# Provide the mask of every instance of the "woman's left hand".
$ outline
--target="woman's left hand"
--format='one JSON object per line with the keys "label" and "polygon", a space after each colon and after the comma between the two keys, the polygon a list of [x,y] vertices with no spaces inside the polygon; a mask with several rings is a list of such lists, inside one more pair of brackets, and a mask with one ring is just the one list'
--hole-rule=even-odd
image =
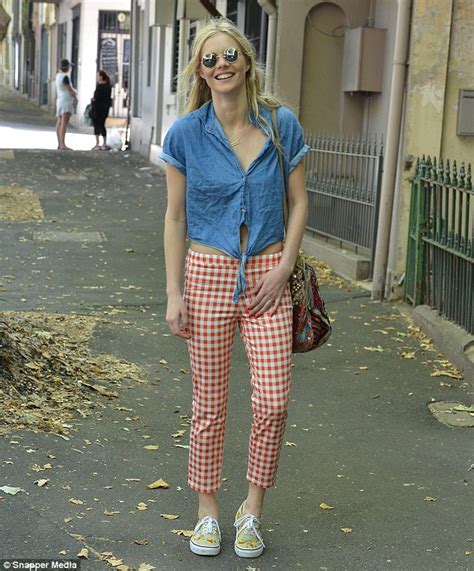
{"label": "woman's left hand", "polygon": [[289,278],[291,274],[291,270],[286,269],[281,264],[265,274],[250,291],[251,295],[255,296],[248,308],[250,315],[258,315],[267,312],[273,315],[276,311],[280,303]]}

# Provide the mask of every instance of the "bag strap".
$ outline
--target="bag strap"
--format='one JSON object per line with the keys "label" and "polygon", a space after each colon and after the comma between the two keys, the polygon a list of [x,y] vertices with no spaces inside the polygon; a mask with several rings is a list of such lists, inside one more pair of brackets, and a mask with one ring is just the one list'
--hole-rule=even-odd
{"label": "bag strap", "polygon": [[288,221],[288,215],[287,192],[287,183],[284,169],[282,151],[279,129],[276,107],[272,111],[272,119],[274,135],[275,139],[282,179],[282,199],[284,219],[284,226],[286,232]]}

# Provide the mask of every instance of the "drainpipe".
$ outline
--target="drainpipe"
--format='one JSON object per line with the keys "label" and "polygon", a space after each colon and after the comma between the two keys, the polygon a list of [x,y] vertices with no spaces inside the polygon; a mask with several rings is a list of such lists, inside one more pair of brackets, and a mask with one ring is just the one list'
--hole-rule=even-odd
{"label": "drainpipe", "polygon": [[394,56],[392,68],[392,79],[386,142],[386,153],[384,161],[384,171],[382,181],[379,216],[374,265],[372,291],[372,299],[383,299],[387,267],[395,189],[398,154],[401,131],[401,124],[404,90],[408,56],[410,21],[412,0],[398,0],[397,26],[396,30]]}
{"label": "drainpipe", "polygon": [[277,9],[271,0],[258,0],[259,4],[269,17],[267,44],[266,70],[265,79],[265,91],[269,92],[273,92],[273,81],[275,62],[276,36],[277,28]]}

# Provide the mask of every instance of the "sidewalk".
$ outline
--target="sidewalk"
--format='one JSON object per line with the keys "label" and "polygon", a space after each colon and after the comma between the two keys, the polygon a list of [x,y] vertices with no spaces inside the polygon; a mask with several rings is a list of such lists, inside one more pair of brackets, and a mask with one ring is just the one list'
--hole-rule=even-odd
{"label": "sidewalk", "polygon": [[[413,333],[395,305],[371,302],[368,292],[347,285],[325,285],[323,289],[334,324],[334,334],[329,343],[314,353],[294,356],[294,383],[277,487],[268,493],[262,528],[268,549],[259,560],[239,560],[232,548],[232,516],[244,496],[247,441],[251,417],[248,369],[241,342],[236,342],[231,383],[223,484],[220,499],[224,547],[217,558],[199,558],[190,552],[187,539],[172,530],[191,530],[195,523],[196,499],[186,486],[187,449],[191,408],[191,382],[185,344],[168,334],[165,319],[166,302],[162,234],[166,197],[164,178],[157,169],[133,153],[54,152],[21,150],[0,154],[0,192],[6,188],[0,214],[0,311],[87,318],[95,325],[87,345],[93,354],[107,354],[140,367],[140,378],[134,374],[99,384],[119,396],[107,397],[84,385],[82,406],[73,407],[73,418],[61,426],[60,417],[44,419],[58,427],[57,433],[0,428],[0,485],[22,488],[16,496],[0,491],[0,558],[74,558],[83,550],[82,569],[120,568],[117,559],[133,570],[145,563],[161,571],[227,570],[466,570],[474,568],[474,519],[472,508],[473,447],[471,429],[450,429],[436,420],[426,406],[432,401],[471,402],[463,381],[432,373],[446,371],[440,354]],[[26,197],[36,219],[7,221],[5,212],[18,215],[18,208],[4,206],[21,195]],[[16,97],[15,114],[37,124],[41,115],[22,111],[27,102]],[[149,484],[163,478],[170,488],[147,489]],[[5,123],[5,104],[0,99],[0,130]],[[25,407],[24,421],[42,412]],[[6,388],[0,369],[0,391]],[[168,520],[161,513],[180,517]]]}

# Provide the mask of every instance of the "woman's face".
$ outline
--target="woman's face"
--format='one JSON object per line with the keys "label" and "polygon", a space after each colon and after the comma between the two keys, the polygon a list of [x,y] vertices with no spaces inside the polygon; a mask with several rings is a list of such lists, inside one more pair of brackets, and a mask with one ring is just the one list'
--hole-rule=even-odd
{"label": "woman's face", "polygon": [[[229,35],[221,32],[213,36],[204,42],[200,55],[199,73],[200,77],[204,79],[212,92],[223,94],[229,93],[241,89],[245,84],[245,76],[250,66],[246,61],[239,44]],[[235,62],[229,62],[224,59],[223,55],[224,51],[229,48],[237,49],[239,53]],[[215,66],[210,68],[203,65],[202,60],[203,56],[211,53],[216,54],[217,58]]]}
{"label": "woman's face", "polygon": [[97,75],[97,83],[102,83],[103,81],[103,80],[100,74],[98,72]]}

